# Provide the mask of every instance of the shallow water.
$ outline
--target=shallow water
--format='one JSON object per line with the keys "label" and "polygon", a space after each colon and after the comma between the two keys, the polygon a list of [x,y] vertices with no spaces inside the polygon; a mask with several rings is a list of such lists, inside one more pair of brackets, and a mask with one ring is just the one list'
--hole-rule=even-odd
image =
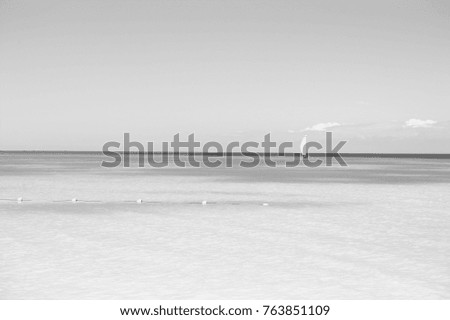
{"label": "shallow water", "polygon": [[[385,159],[348,159],[349,167],[315,168],[267,168],[263,166],[254,169],[224,168],[168,168],[164,169],[134,168],[107,169],[98,167],[102,157],[90,155],[36,155],[2,154],[0,158],[0,228],[0,299],[46,298],[51,299],[332,299],[450,299],[450,162],[443,160]],[[26,200],[20,204],[10,201],[20,196]],[[99,201],[71,203],[73,197],[86,201]],[[141,205],[134,201],[139,198],[145,200]],[[203,200],[209,201],[205,207],[200,204]]]}

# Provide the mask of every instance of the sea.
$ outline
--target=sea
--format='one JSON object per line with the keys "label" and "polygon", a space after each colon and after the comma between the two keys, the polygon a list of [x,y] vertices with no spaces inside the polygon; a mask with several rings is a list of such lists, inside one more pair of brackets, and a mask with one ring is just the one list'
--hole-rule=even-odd
{"label": "sea", "polygon": [[0,299],[363,299],[450,299],[450,159],[348,158],[346,168],[338,164],[313,168],[302,166],[287,168],[282,165],[271,167],[262,164],[254,168],[220,168],[193,167],[139,168],[135,158],[131,167],[106,168],[101,166],[104,155],[84,153],[4,153],[0,154]]}

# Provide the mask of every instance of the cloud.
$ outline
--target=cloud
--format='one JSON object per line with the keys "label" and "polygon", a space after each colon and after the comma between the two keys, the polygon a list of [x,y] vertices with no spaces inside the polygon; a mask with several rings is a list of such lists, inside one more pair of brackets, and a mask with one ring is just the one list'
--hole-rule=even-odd
{"label": "cloud", "polygon": [[411,119],[406,121],[405,120],[404,127],[417,128],[426,128],[431,127],[438,122],[434,121],[435,120],[425,120],[415,119]]}
{"label": "cloud", "polygon": [[314,125],[311,127],[306,128],[304,131],[324,131],[327,129],[334,127],[341,126],[341,124],[336,122],[329,122],[325,123],[321,123]]}

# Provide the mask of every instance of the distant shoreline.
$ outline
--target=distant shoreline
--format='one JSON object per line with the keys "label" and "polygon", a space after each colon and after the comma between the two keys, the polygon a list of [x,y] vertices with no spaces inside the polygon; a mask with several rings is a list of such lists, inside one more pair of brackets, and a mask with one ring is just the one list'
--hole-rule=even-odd
{"label": "distant shoreline", "polygon": [[[450,153],[446,154],[426,153],[349,153],[340,153],[341,157],[346,158],[393,158],[391,159],[400,158],[405,159],[409,158],[414,159],[450,159]],[[51,150],[47,151],[35,150],[0,150],[0,154],[31,154],[60,155],[103,155],[103,152],[99,151],[69,151]],[[177,154],[180,155],[209,156],[213,157],[248,156],[254,155],[256,153],[208,153],[196,152],[192,153],[186,152],[181,152],[177,153],[171,152],[150,152],[151,155],[161,155],[172,156]],[[296,157],[300,157],[301,153],[271,153],[255,152],[260,156]],[[336,154],[318,153],[309,153],[309,157],[317,157],[336,156]],[[130,152],[116,151],[117,153],[122,154],[139,155],[139,152]],[[145,151],[144,155],[148,155]]]}

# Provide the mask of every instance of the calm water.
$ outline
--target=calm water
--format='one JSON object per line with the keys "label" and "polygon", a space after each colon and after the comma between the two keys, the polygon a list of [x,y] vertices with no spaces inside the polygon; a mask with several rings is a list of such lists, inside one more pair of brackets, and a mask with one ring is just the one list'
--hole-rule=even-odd
{"label": "calm water", "polygon": [[[79,155],[24,155],[0,154],[0,295],[2,299],[48,298],[53,299],[178,299],[367,299],[450,299],[450,164],[448,160],[379,159],[350,159],[348,168],[264,168],[245,169],[169,168],[165,169],[135,168],[106,169],[99,167],[101,156]],[[11,200],[19,197],[29,200],[19,204]],[[91,202],[70,203],[73,197]],[[199,204],[204,200],[209,201],[205,207]],[[144,200],[143,204],[134,203],[139,198]]]}

